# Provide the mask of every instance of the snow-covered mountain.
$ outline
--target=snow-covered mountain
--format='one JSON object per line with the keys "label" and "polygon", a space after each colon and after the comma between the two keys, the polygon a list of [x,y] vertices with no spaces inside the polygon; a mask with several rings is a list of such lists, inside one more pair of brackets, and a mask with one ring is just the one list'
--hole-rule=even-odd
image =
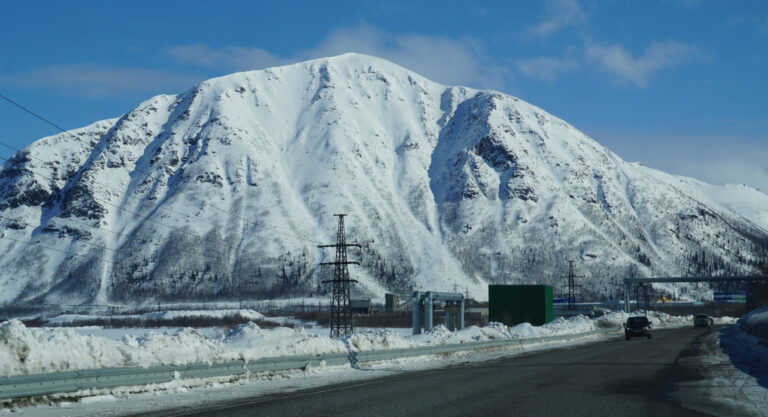
{"label": "snow-covered mountain", "polygon": [[679,275],[701,273],[751,273],[764,268],[768,246],[768,196],[752,188],[714,186],[628,163],[565,122],[528,103],[498,92],[443,86],[389,62],[369,56],[350,54],[280,67],[240,73],[205,81],[183,94],[155,96],[123,116],[36,141],[4,164],[0,177],[0,221],[4,225],[0,248],[0,298],[73,303],[138,302],[148,300],[203,300],[248,296],[272,296],[288,290],[316,290],[321,273],[317,263],[333,259],[333,253],[316,248],[318,244],[335,242],[336,213],[346,213],[348,240],[362,243],[363,249],[349,254],[363,263],[350,269],[365,290],[380,298],[386,290],[467,290],[484,299],[487,283],[516,282],[560,284],[567,258],[575,259],[587,293],[607,294],[617,289],[609,283],[633,273],[641,275]]}

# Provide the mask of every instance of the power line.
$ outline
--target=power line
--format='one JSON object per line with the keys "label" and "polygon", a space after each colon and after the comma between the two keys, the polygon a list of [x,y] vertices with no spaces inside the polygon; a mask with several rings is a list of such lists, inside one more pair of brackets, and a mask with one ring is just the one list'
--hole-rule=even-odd
{"label": "power line", "polygon": [[[200,236],[185,232],[181,229],[167,224],[157,220],[150,218],[150,214],[145,215],[97,197],[91,196],[94,200],[116,208],[144,219],[148,221],[168,228],[176,232],[197,238],[204,242],[211,242],[219,249],[223,251],[225,249],[219,246],[218,247],[218,242],[211,239],[210,237]],[[51,181],[55,181],[54,179],[33,169],[25,168],[25,169],[34,174]],[[162,210],[164,209],[196,221],[198,220],[186,214],[178,212],[174,210],[159,207],[158,209]],[[194,253],[181,249],[177,250],[194,256],[199,256],[199,253]],[[82,222],[76,221],[76,222],[92,228],[98,228]],[[0,159],[10,162],[10,159],[0,156]],[[216,227],[218,227],[218,225],[208,222],[202,221]],[[119,235],[125,232],[111,232]],[[67,217],[68,221],[73,219]]]}
{"label": "power line", "polygon": [[[260,225],[257,223],[235,215],[235,216],[244,220],[248,224],[252,224],[258,227],[272,230],[284,235],[307,241],[311,243],[318,243],[315,241],[306,239],[292,234],[286,233],[267,225]],[[192,217],[191,215],[177,211],[168,207],[158,206],[158,210],[164,210],[189,218],[195,221],[207,223],[215,227],[219,227],[219,225],[213,223],[199,218]],[[120,194],[124,191],[109,186],[101,182],[94,179],[93,183],[101,186],[108,190],[112,190]],[[0,145],[21,152],[24,151],[7,143],[0,142]],[[27,156],[47,164],[51,163],[50,161],[46,161],[28,153],[26,153]],[[24,168],[39,175],[54,182],[55,180],[29,168]],[[11,159],[0,156],[1,159],[12,163]],[[209,203],[209,205],[220,210],[223,210],[214,205]],[[197,199],[203,203],[207,203],[206,201]],[[231,212],[227,211],[226,214],[232,214]],[[98,199],[95,196],[94,199]],[[111,203],[105,203],[111,205]]]}
{"label": "power line", "polygon": [[[28,242],[9,237],[4,235],[0,235],[0,238],[15,241],[19,243],[26,244],[26,245],[35,246],[54,251],[67,254],[74,256],[87,258],[90,256],[86,255],[78,254],[73,252],[47,246],[36,243]],[[102,258],[98,261],[103,262],[108,262],[113,264],[117,264],[117,261],[114,261]]]}
{"label": "power line", "polygon": [[[0,235],[0,239],[5,239],[17,242],[26,245],[33,246],[66,254],[76,257],[89,258],[89,255],[84,255],[73,252],[47,246],[36,243],[28,242],[6,236],[4,235]],[[114,261],[109,259],[105,259],[103,255],[97,259],[92,258],[93,261],[113,264],[118,268],[125,267],[118,261]],[[187,271],[193,273],[201,273],[201,271],[194,269],[176,266],[174,268],[181,271]],[[161,281],[156,280],[154,284],[156,293],[154,297],[160,297],[159,285]],[[176,287],[175,281],[171,281],[172,287]],[[104,249],[115,250],[104,246],[102,246]],[[115,281],[110,281],[110,285],[114,285]]]}
{"label": "power line", "polygon": [[[171,226],[159,221],[149,218],[149,215],[144,215],[98,198],[92,197],[96,200],[145,219],[171,229],[180,233],[195,237],[199,237],[185,232],[178,228]],[[74,221],[90,228],[105,230],[118,235],[122,233],[100,228],[86,223],[75,220],[71,218],[66,218],[67,221]],[[78,240],[78,242],[116,252],[121,250],[115,249],[86,241]],[[52,178],[32,169],[26,168],[29,171],[51,181],[55,181]],[[44,248],[72,254],[75,256],[80,256],[84,257],[87,255],[82,255],[40,245],[36,245]],[[180,248],[176,251],[186,253],[193,256],[200,256],[200,253],[196,253]],[[195,269],[180,267],[175,268],[197,273],[203,272]],[[35,245],[34,243],[19,241],[15,239],[7,238],[30,245]],[[216,243],[207,238],[200,236],[201,240]],[[130,255],[137,254],[141,254],[141,252],[135,252],[127,251]],[[0,156],[0,159],[11,161],[7,158]],[[225,249],[217,245],[217,248],[223,251]],[[106,261],[115,264],[118,262],[105,260]],[[0,215],[0,218],[11,219]]]}
{"label": "power line", "polygon": [[[149,218],[149,215],[142,215],[138,213],[107,201],[93,195],[90,197],[95,200],[114,207],[132,214],[136,215],[145,219],[148,221],[162,225],[171,229],[175,231],[179,231],[179,229],[156,220]],[[57,181],[51,177],[29,168],[24,168],[37,175],[50,181]],[[2,156],[0,156],[0,159],[10,162],[12,162],[10,159]]]}
{"label": "power line", "polygon": [[[252,221],[237,215],[212,203],[180,189],[173,190],[210,206],[228,215],[239,218],[247,223],[251,223],[258,227],[269,229],[284,236],[291,237],[311,243],[318,244],[319,242],[300,236],[285,232],[267,225],[260,225]],[[62,132],[79,141],[83,141],[83,139],[73,134],[55,123],[35,112],[0,93],[0,97],[13,105],[37,118]],[[151,177],[151,173],[142,170],[135,166],[134,170],[145,175],[145,180]],[[22,150],[7,144],[2,143],[2,145],[21,153]],[[49,164],[51,161],[44,161],[31,155],[29,156]],[[171,209],[163,208],[172,211]]]}
{"label": "power line", "polygon": [[[147,220],[169,228],[180,233],[184,233],[179,229],[153,219],[149,219],[149,214],[145,216],[94,196],[92,196],[93,199],[127,212],[146,219]],[[163,210],[186,217],[194,221],[207,223],[215,227],[219,227],[219,225],[213,223],[205,220],[193,217],[188,214],[179,212],[167,207],[157,207],[158,210]],[[116,232],[108,229],[95,226],[76,220],[71,217],[67,217],[66,220],[81,224],[90,228],[103,230],[120,236],[128,232],[125,231],[121,232]],[[56,181],[52,178],[30,168],[24,168],[27,170],[50,181]],[[93,183],[97,184],[108,190],[112,190],[118,193],[122,193],[122,191],[113,188],[93,179]],[[38,160],[44,163],[50,163],[49,161],[45,161],[30,154],[25,154],[30,157]],[[13,149],[18,149],[10,145],[0,142],[0,145]],[[181,250],[183,252],[190,254],[197,257],[199,254]],[[10,162],[13,161],[0,155],[0,159]],[[211,241],[210,238],[200,238],[204,241]],[[224,249],[220,247],[218,249]]]}
{"label": "power line", "polygon": [[[83,240],[77,240],[77,242],[83,243],[90,246],[99,247],[110,251],[117,252],[118,252],[118,250],[94,243]],[[10,220],[14,220],[12,219],[4,216],[0,216],[0,219]]]}
{"label": "power line", "polygon": [[66,130],[49,120],[18,103],[6,96],[0,93],[0,98],[1,98],[13,105],[30,114],[48,124],[59,130],[66,132]]}
{"label": "power line", "polygon": [[[143,254],[147,256],[147,253],[143,253],[140,251],[135,251],[119,249],[112,248],[105,245],[100,244],[87,241],[87,240],[78,239],[74,241],[76,242],[103,249],[117,253],[121,252],[126,253],[130,256]],[[181,250],[181,251],[191,255],[199,256],[199,253],[194,253]],[[200,272],[189,268],[179,267],[179,269],[183,269],[196,272]],[[0,215],[0,219],[13,220],[11,218]],[[91,228],[98,228],[91,225],[86,224],[81,222],[81,224]],[[77,255],[80,256],[87,256],[85,255]],[[71,219],[67,218],[67,220],[73,220]],[[105,228],[100,230],[106,230]]]}
{"label": "power line", "polygon": [[[11,240],[31,246],[37,246],[46,249],[68,254],[79,257],[89,257],[89,255],[80,254],[73,252],[47,246],[36,243],[23,241],[6,236],[3,233],[0,238]],[[122,250],[111,248],[107,246],[81,240],[77,240],[77,242],[86,244],[92,246],[97,247],[118,253]],[[196,273],[200,273],[205,272],[198,269],[193,269],[175,265],[174,268],[182,271],[186,271]],[[121,263],[124,259],[116,261],[100,258],[98,262],[105,262],[120,266],[124,266]],[[124,251],[132,255],[137,254],[141,254],[141,252]],[[0,216],[0,218],[10,220],[8,217]]]}
{"label": "power line", "polygon": [[[135,163],[134,171],[144,174],[144,184],[161,181],[159,183],[165,185],[172,192],[177,192],[211,207],[229,216],[241,219],[247,224],[251,224],[258,229],[269,229],[281,235],[315,244],[319,242],[297,235],[291,234],[265,224],[260,224],[231,212],[197,196],[177,188],[171,188],[167,181],[164,184],[161,178],[154,179],[151,173],[141,170]],[[48,119],[4,95],[0,94],[1,98],[58,130],[78,141],[84,142],[84,138],[79,137]],[[180,233],[186,233],[180,229],[157,220],[150,218],[150,214],[144,215],[112,203],[96,196],[90,195],[93,200],[116,208],[132,214],[153,223],[163,226]],[[210,224],[215,228],[220,226],[211,222],[165,207],[157,206],[155,211],[164,210],[190,219],[194,222],[202,222]],[[45,164],[51,164],[51,161],[46,161],[37,157],[30,152],[23,153],[23,150],[0,141],[0,145],[13,150],[29,158],[37,160]],[[66,218],[70,221],[81,224],[93,229],[103,230],[118,236],[126,231],[118,232],[85,223],[71,218]],[[100,186],[107,190],[113,190],[119,195],[125,195],[123,191],[108,186],[95,179],[91,179],[92,183]],[[47,179],[55,184],[57,180],[25,166],[24,169],[34,174]],[[116,252],[119,250],[89,242],[80,241],[88,245]],[[76,256],[86,256],[41,245],[36,246]],[[23,242],[14,238],[5,238],[29,245],[35,245],[29,242]],[[211,241],[211,237],[199,236],[202,241]],[[180,267],[176,269],[185,269],[199,274],[200,271]],[[79,171],[81,180],[85,168],[81,167]],[[62,181],[66,184],[72,178],[63,178]],[[9,158],[0,157],[0,159],[13,163]],[[104,261],[116,264],[116,262],[103,259]],[[221,250],[225,250],[219,246],[217,240],[216,245]],[[127,252],[131,254],[141,252]],[[201,256],[196,253],[192,256]]]}
{"label": "power line", "polygon": [[[163,226],[175,231],[189,236],[198,237],[198,236],[187,233],[178,228],[171,226],[159,221],[149,218],[149,215],[143,215],[136,212],[103,200],[94,196],[91,196],[96,200],[112,206],[116,208],[145,219],[146,220]],[[29,171],[51,181],[55,181],[52,178],[32,169],[26,168]],[[200,254],[182,249],[178,249],[178,251],[194,256],[199,256]],[[218,245],[218,242],[215,242],[208,238],[200,236],[201,241],[213,242],[214,244]],[[91,228],[102,229],[83,222],[75,221],[76,222]],[[105,229],[103,229],[119,235],[125,232],[116,232]],[[0,159],[10,161],[7,158],[0,156]],[[69,221],[74,219],[68,217],[66,220]],[[223,250],[220,246],[217,246],[218,249]]]}

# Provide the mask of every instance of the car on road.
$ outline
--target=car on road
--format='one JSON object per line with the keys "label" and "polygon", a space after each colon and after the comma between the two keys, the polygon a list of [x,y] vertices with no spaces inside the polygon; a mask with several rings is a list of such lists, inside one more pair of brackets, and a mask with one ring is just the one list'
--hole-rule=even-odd
{"label": "car on road", "polygon": [[634,317],[629,317],[624,325],[625,333],[625,339],[629,340],[633,337],[646,337],[650,340],[652,338],[651,327],[652,322],[645,316],[636,316]]}
{"label": "car on road", "polygon": [[703,328],[711,329],[714,324],[714,319],[706,314],[698,314],[694,316],[693,325],[694,329]]}

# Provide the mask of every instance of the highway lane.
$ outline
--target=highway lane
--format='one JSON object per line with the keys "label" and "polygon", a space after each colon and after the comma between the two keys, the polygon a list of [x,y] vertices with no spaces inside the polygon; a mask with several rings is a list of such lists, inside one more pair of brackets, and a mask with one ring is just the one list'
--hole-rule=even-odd
{"label": "highway lane", "polygon": [[672,329],[654,331],[654,338],[626,341],[621,338],[580,346],[533,353],[495,360],[426,371],[405,373],[361,382],[345,383],[302,391],[253,398],[186,409],[149,413],[152,416],[447,416],[702,416],[701,412],[686,409],[675,403],[671,396],[676,382],[695,377],[698,367],[678,358],[690,355],[698,340],[705,336],[706,330]]}

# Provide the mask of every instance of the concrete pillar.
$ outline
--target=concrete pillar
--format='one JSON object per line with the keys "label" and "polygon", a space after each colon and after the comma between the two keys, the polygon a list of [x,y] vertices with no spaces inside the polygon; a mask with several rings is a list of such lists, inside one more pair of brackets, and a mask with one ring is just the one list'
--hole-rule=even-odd
{"label": "concrete pillar", "polygon": [[630,300],[630,287],[629,280],[625,278],[624,283],[624,309],[626,313],[631,313]]}
{"label": "concrete pillar", "polygon": [[422,307],[421,304],[421,292],[416,291],[413,293],[412,304],[412,327],[414,335],[420,334],[422,326],[421,323],[420,311]]}
{"label": "concrete pillar", "polygon": [[465,305],[465,301],[463,296],[459,302],[459,307],[458,318],[457,327],[459,331],[464,328]]}
{"label": "concrete pillar", "polygon": [[427,292],[424,298],[424,328],[425,332],[430,332],[433,328],[433,300],[431,292]]}
{"label": "concrete pillar", "polygon": [[456,329],[456,323],[455,325],[456,317],[456,307],[454,306],[449,307],[451,308],[446,308],[447,317],[447,324],[448,324],[447,328],[451,331],[455,331]]}

